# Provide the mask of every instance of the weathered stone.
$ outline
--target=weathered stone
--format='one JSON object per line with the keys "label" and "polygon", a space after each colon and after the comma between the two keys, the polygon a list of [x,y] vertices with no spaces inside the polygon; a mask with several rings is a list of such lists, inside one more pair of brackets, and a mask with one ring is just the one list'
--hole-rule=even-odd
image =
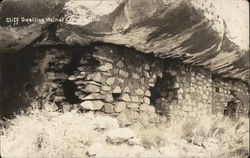
{"label": "weathered stone", "polygon": [[48,80],[52,80],[56,79],[56,74],[53,72],[48,72],[47,75]]}
{"label": "weathered stone", "polygon": [[112,76],[112,73],[108,72],[101,72],[102,75],[108,76]]}
{"label": "weathered stone", "polygon": [[146,96],[150,97],[151,95],[151,93],[148,89],[145,93],[145,97]]}
{"label": "weathered stone", "polygon": [[180,86],[180,84],[178,83],[174,83],[174,88],[179,88]]}
{"label": "weathered stone", "polygon": [[81,96],[82,94],[82,92],[80,91],[76,91],[75,94],[77,96]]}
{"label": "weathered stone", "polygon": [[86,73],[81,72],[80,75],[76,75],[76,77],[75,75],[76,79],[84,79],[86,77]]}
{"label": "weathered stone", "polygon": [[56,78],[59,79],[68,79],[68,75],[63,73],[56,73]]}
{"label": "weathered stone", "polygon": [[83,85],[84,83],[84,81],[80,80],[79,81],[75,81],[75,84],[78,85]]}
{"label": "weathered stone", "polygon": [[94,57],[100,60],[108,61],[109,62],[113,62],[113,60],[105,56],[99,54],[95,54],[94,52],[93,57]]}
{"label": "weathered stone", "polygon": [[98,86],[101,86],[101,84],[95,81],[83,81],[81,82],[85,85],[90,84]]}
{"label": "weathered stone", "polygon": [[113,102],[113,98],[112,94],[107,94],[109,93],[103,95],[105,95],[105,101],[109,102]]}
{"label": "weathered stone", "polygon": [[137,89],[136,88],[135,93],[140,96],[144,95],[144,91],[141,89]]}
{"label": "weathered stone", "polygon": [[63,88],[57,88],[55,92],[57,96],[58,95],[63,96],[64,95],[64,91]]}
{"label": "weathered stone", "polygon": [[86,77],[87,73],[85,71],[81,71],[80,74],[85,77]]}
{"label": "weathered stone", "polygon": [[113,90],[112,92],[115,93],[121,93],[122,91],[120,87],[121,86],[116,86]]}
{"label": "weathered stone", "polygon": [[137,103],[141,102],[139,101],[139,97],[137,96],[131,96],[131,98],[132,102]]}
{"label": "weathered stone", "polygon": [[123,94],[121,98],[122,100],[127,102],[131,102],[130,96],[126,93],[124,94]]}
{"label": "weathered stone", "polygon": [[95,85],[89,84],[85,86],[87,87],[84,88],[84,91],[92,93],[95,93],[100,92],[100,87]]}
{"label": "weathered stone", "polygon": [[166,116],[161,116],[159,119],[159,121],[163,123],[167,123],[168,119]]}
{"label": "weathered stone", "polygon": [[149,115],[146,113],[142,112],[142,114],[141,112],[139,116],[141,124],[145,126],[148,126],[149,120]]}
{"label": "weathered stone", "polygon": [[145,83],[145,79],[146,78],[142,77],[140,79],[141,84],[144,85]]}
{"label": "weathered stone", "polygon": [[129,77],[129,73],[121,69],[120,68],[119,73],[120,76]]}
{"label": "weathered stone", "polygon": [[150,83],[155,83],[155,79],[153,78],[151,78],[147,81]]}
{"label": "weathered stone", "polygon": [[204,100],[208,99],[208,96],[206,94],[202,94],[202,99],[206,99]]}
{"label": "weathered stone", "polygon": [[178,93],[183,93],[184,92],[182,88],[180,88],[179,90],[178,88]]}
{"label": "weathered stone", "polygon": [[192,75],[191,80],[191,82],[194,83],[196,82],[195,76],[194,78]]}
{"label": "weathered stone", "polygon": [[120,60],[116,65],[118,68],[123,68],[125,66],[124,62]]}
{"label": "weathered stone", "polygon": [[155,83],[148,83],[149,88],[150,87],[154,87]]}
{"label": "weathered stone", "polygon": [[54,99],[55,102],[60,102],[65,100],[67,99],[63,96],[55,96]]}
{"label": "weathered stone", "polygon": [[133,109],[137,109],[139,106],[139,104],[137,103],[131,103],[127,105],[129,108]]}
{"label": "weathered stone", "polygon": [[111,92],[112,90],[113,89],[109,86],[102,86],[101,89],[102,91]]}
{"label": "weathered stone", "polygon": [[52,112],[58,110],[58,108],[56,104],[54,103],[45,102],[43,106],[45,110],[45,111],[50,112]]}
{"label": "weathered stone", "polygon": [[104,103],[103,102],[98,100],[99,101],[85,101],[81,103],[81,107],[86,110],[99,110],[103,107]]}
{"label": "weathered stone", "polygon": [[[162,78],[163,77],[163,73],[159,71],[158,70],[157,75],[158,77]],[[154,76],[151,78],[156,79],[156,74],[154,78]]]}
{"label": "weathered stone", "polygon": [[124,83],[124,79],[120,78],[118,78],[118,82],[120,83]]}
{"label": "weathered stone", "polygon": [[144,70],[150,70],[150,68],[149,64],[144,64],[146,65],[143,65]]}
{"label": "weathered stone", "polygon": [[100,66],[100,67],[97,68],[97,70],[101,71],[105,71],[104,72],[109,70],[113,68],[112,64],[108,63],[104,63],[106,64]]}
{"label": "weathered stone", "polygon": [[149,122],[154,123],[159,123],[159,118],[157,114],[155,113],[151,113],[149,116],[150,120],[149,118]]}
{"label": "weathered stone", "polygon": [[83,99],[87,96],[85,94],[81,94],[79,97],[80,100],[85,100]]}
{"label": "weathered stone", "polygon": [[107,84],[111,86],[112,85],[114,84],[115,80],[115,78],[113,77],[111,77],[107,79],[106,82]]}
{"label": "weathered stone", "polygon": [[63,111],[64,112],[69,112],[73,109],[73,105],[68,103],[66,103],[62,105]]}
{"label": "weathered stone", "polygon": [[144,103],[144,99],[143,98],[139,98],[139,102],[142,103]]}
{"label": "weathered stone", "polygon": [[132,124],[134,122],[131,121],[129,116],[127,112],[125,111],[122,112],[122,114],[121,112],[117,118],[119,122],[120,127],[126,127]]}
{"label": "weathered stone", "polygon": [[114,111],[114,105],[113,105],[109,103],[105,103],[103,109],[101,110],[107,113],[113,113]]}
{"label": "weathered stone", "polygon": [[134,73],[132,73],[132,78],[136,79],[140,79],[140,76],[138,74]]}
{"label": "weathered stone", "polygon": [[177,98],[179,99],[177,100],[181,100],[179,101],[183,100],[183,98],[181,94],[178,94]]}
{"label": "weathered stone", "polygon": [[127,86],[126,86],[123,91],[123,92],[128,93],[130,93],[130,88]]}
{"label": "weathered stone", "polygon": [[153,106],[147,106],[146,108],[148,113],[155,113],[155,107]]}
{"label": "weathered stone", "polygon": [[77,67],[78,72],[79,71],[81,71],[85,72],[85,70],[86,70],[84,66],[81,66]]}
{"label": "weathered stone", "polygon": [[93,78],[91,79],[97,82],[101,82],[102,78],[101,73],[97,72],[98,73],[95,73]]}
{"label": "weathered stone", "polygon": [[149,72],[144,72],[144,76],[147,78],[150,78]]}
{"label": "weathered stone", "polygon": [[185,94],[185,99],[189,100],[191,96],[189,95],[191,94]]}
{"label": "weathered stone", "polygon": [[150,104],[150,99],[148,97],[144,97],[143,99],[143,103],[148,104]]}
{"label": "weathered stone", "polygon": [[52,87],[54,89],[62,86],[59,85],[61,84],[57,84],[53,82],[47,82],[46,81],[45,86]]}
{"label": "weathered stone", "polygon": [[126,103],[124,102],[116,102],[114,108],[115,112],[121,112],[125,110],[126,108]]}
{"label": "weathered stone", "polygon": [[82,100],[90,100],[103,99],[104,98],[101,94],[97,93],[92,93],[81,99]]}
{"label": "weathered stone", "polygon": [[134,134],[130,129],[126,128],[117,128],[115,129],[110,130],[107,134],[107,140],[112,143],[121,143],[126,141],[136,136]]}
{"label": "weathered stone", "polygon": [[131,145],[141,145],[142,143],[140,138],[134,138],[136,137],[129,139],[128,144]]}
{"label": "weathered stone", "polygon": [[190,92],[195,92],[195,88],[194,87],[190,87]]}
{"label": "weathered stone", "polygon": [[104,149],[104,145],[103,147],[102,143],[95,143],[93,144],[87,148],[87,155],[90,156],[96,156],[98,152],[100,152]]}
{"label": "weathered stone", "polygon": [[140,111],[147,111],[147,107],[150,105],[146,104],[141,104],[139,108],[140,108]]}
{"label": "weathered stone", "polygon": [[68,77],[68,80],[76,80],[76,77],[72,75]]}
{"label": "weathered stone", "polygon": [[118,68],[114,68],[112,71],[113,74],[117,76],[119,72],[119,69]]}

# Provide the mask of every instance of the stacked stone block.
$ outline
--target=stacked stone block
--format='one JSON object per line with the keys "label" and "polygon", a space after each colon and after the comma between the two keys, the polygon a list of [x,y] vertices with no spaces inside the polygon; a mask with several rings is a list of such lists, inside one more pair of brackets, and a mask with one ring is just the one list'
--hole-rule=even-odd
{"label": "stacked stone block", "polygon": [[248,86],[244,83],[238,80],[226,79],[222,79],[221,77],[217,76],[213,76],[212,88],[213,94],[212,98],[213,109],[213,113],[216,114],[224,113],[224,111],[228,103],[229,102],[235,99],[235,95],[234,97],[232,93],[235,93],[240,101],[238,104],[237,113],[239,113],[239,115],[247,116],[249,111],[249,90]]}
{"label": "stacked stone block", "polygon": [[211,84],[212,84],[210,71],[206,71],[202,69],[197,67],[193,67],[185,65],[179,64],[171,64],[166,67],[168,67],[167,72],[171,74],[173,76],[175,76],[175,80],[174,87],[175,88],[177,93],[175,93],[176,97],[172,99],[172,103],[168,106],[170,106],[169,111],[171,112],[170,116],[174,118],[187,117],[191,118],[192,117],[200,117],[204,115],[210,115],[211,113],[212,103],[211,104],[212,97]]}

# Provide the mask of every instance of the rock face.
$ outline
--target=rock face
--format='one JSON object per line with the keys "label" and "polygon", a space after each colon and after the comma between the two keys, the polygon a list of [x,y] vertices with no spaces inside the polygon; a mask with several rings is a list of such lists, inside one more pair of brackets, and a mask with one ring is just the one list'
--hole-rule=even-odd
{"label": "rock face", "polygon": [[[99,9],[93,8],[94,2],[90,3],[70,1],[49,1],[50,5],[40,0],[33,1],[27,0],[20,2],[12,0],[8,1],[6,0],[1,3],[0,17],[2,17],[0,30],[1,38],[0,52],[15,52],[23,48],[32,43],[41,45],[46,44],[53,45],[58,43],[71,45],[76,43],[83,46],[95,41],[100,41],[124,45],[135,48],[145,53],[152,53],[159,58],[173,58],[180,59],[182,62],[205,67],[225,77],[232,77],[247,80],[249,75],[249,62],[247,58],[250,55],[248,49],[240,44],[243,43],[248,46],[248,39],[244,38],[239,42],[230,39],[229,36],[236,32],[230,26],[232,25],[223,14],[216,10],[220,4],[212,1],[190,1],[180,0],[176,1],[154,0],[149,1],[137,0],[131,0],[120,2],[103,2],[97,5]],[[45,24],[43,25],[36,23],[31,24],[25,23],[20,27],[7,28],[6,25],[15,24],[6,22],[7,15],[16,16],[32,15],[38,17],[58,17],[59,13],[63,13],[68,20],[64,19],[57,24]],[[10,4],[16,5],[20,5],[22,4],[24,12],[19,11],[9,12],[11,9]],[[45,9],[40,12],[35,12],[35,7],[38,3]],[[236,18],[236,23],[241,26],[245,19]],[[104,65],[99,69],[108,70],[111,65]],[[233,4],[241,7],[241,2]],[[241,35],[235,35],[243,37],[244,31]],[[105,6],[105,10],[100,8]]]}

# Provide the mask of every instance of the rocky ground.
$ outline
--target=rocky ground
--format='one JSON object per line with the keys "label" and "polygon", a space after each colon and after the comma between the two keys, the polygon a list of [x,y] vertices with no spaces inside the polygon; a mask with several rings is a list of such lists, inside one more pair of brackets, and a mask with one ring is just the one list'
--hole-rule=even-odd
{"label": "rocky ground", "polygon": [[127,127],[120,127],[119,123],[116,119],[109,116],[105,116],[98,113],[89,112],[83,114],[75,111],[64,113],[32,110],[28,113],[18,115],[13,119],[5,121],[2,125],[1,132],[1,155],[4,157],[247,157],[249,154],[249,124],[248,119],[242,118],[233,122],[225,118],[219,117],[205,117],[200,120],[184,120],[177,122],[172,121],[165,125],[160,125],[152,127],[144,127],[138,124]]}

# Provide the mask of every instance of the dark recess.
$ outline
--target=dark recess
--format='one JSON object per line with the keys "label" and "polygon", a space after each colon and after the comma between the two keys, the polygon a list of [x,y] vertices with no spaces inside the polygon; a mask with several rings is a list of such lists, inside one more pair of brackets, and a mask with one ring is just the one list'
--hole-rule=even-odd
{"label": "dark recess", "polygon": [[70,103],[71,104],[76,104],[81,103],[81,101],[75,94],[75,93],[77,90],[77,86],[74,82],[67,80],[66,80],[63,85],[64,93],[65,98],[66,96],[66,101]]}

